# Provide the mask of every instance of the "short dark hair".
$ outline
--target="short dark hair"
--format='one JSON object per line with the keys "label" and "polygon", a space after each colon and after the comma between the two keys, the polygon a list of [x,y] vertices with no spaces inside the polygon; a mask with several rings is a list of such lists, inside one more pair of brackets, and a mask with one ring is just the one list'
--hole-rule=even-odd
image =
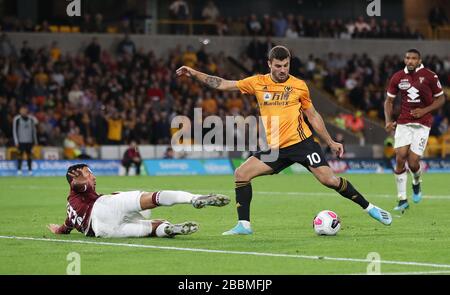
{"label": "short dark hair", "polygon": [[409,50],[405,52],[408,53],[414,53],[418,55],[419,57],[420,58],[421,58],[421,54],[417,49],[411,48],[413,49],[409,49]]}
{"label": "short dark hair", "polygon": [[286,59],[291,57],[289,50],[286,47],[278,45],[278,46],[273,47],[270,51],[268,57],[269,61],[273,61],[273,59],[282,60]]}
{"label": "short dark hair", "polygon": [[66,179],[70,185],[73,178],[69,175],[69,172],[72,172],[78,169],[81,169],[88,166],[87,164],[81,163],[82,164],[77,164],[70,166],[67,170],[66,175]]}

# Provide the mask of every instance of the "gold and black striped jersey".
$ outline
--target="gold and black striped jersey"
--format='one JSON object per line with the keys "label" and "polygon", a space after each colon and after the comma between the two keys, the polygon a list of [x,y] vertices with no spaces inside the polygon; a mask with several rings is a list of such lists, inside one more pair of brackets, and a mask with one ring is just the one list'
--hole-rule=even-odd
{"label": "gold and black striped jersey", "polygon": [[[311,136],[311,130],[304,121],[303,116],[303,110],[309,109],[312,105],[307,84],[302,80],[290,75],[288,79],[282,83],[273,82],[269,73],[265,75],[256,75],[237,81],[237,86],[242,93],[256,96],[262,119],[265,129],[267,140],[271,148],[282,148],[287,147],[302,141]],[[271,125],[278,120],[278,130]]]}

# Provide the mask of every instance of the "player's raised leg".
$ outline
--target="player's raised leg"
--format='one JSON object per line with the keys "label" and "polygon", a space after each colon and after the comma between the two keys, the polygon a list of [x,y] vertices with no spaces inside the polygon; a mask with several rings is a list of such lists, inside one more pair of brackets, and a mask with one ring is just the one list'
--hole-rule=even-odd
{"label": "player's raised leg", "polygon": [[234,174],[235,180],[236,204],[238,216],[238,222],[236,226],[230,230],[223,233],[223,235],[247,235],[253,233],[250,223],[250,205],[252,198],[252,191],[251,180],[257,176],[269,174],[273,172],[272,168],[260,160],[253,156],[252,156],[236,169]]}
{"label": "player's raised leg", "polygon": [[148,192],[143,193],[140,200],[142,210],[154,208],[158,206],[171,206],[175,204],[192,204],[196,208],[202,208],[206,206],[215,206],[219,207],[227,205],[231,200],[226,196],[218,194],[211,194],[205,195],[193,194],[188,192],[182,191],[175,191],[163,190],[165,191],[152,192],[148,193]]}
{"label": "player's raised leg", "polygon": [[324,185],[335,190],[344,197],[358,204],[363,209],[372,217],[382,223],[389,226],[392,222],[392,218],[390,213],[380,208],[375,206],[367,201],[353,186],[349,181],[344,178],[335,176],[333,172],[329,166],[321,166],[316,168],[312,167],[309,167],[311,171],[318,180]]}
{"label": "player's raised leg", "polygon": [[393,210],[399,211],[403,211],[409,207],[407,196],[406,188],[407,184],[407,173],[405,164],[408,158],[409,149],[409,145],[399,147],[395,149],[396,155],[396,165],[394,171],[395,178],[397,190],[398,201],[398,205]]}

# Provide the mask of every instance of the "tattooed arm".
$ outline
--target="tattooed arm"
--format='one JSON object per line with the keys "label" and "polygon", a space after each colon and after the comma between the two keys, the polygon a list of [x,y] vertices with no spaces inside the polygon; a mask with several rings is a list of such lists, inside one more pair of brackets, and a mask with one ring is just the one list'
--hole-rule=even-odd
{"label": "tattooed arm", "polygon": [[231,91],[234,90],[240,90],[237,86],[237,81],[231,80],[226,80],[222,78],[215,76],[208,75],[204,73],[195,70],[187,66],[183,66],[176,70],[177,76],[181,76],[185,75],[193,78],[214,89]]}

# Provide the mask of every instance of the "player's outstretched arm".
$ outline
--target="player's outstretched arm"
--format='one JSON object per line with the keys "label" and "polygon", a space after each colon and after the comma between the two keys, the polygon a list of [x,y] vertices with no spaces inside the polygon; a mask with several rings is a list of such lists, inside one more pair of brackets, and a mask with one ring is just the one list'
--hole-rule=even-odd
{"label": "player's outstretched arm", "polygon": [[237,81],[233,80],[227,80],[220,77],[214,76],[209,75],[186,66],[182,66],[176,70],[177,76],[182,76],[184,75],[193,78],[214,89],[226,91],[240,90],[237,86]]}
{"label": "player's outstretched arm", "polygon": [[71,228],[69,228],[64,225],[52,224],[48,224],[47,227],[52,233],[57,234],[69,234],[71,232]]}
{"label": "player's outstretched arm", "polygon": [[307,116],[308,120],[314,129],[318,134],[326,143],[330,148],[339,158],[343,156],[344,152],[344,149],[342,144],[334,141],[331,137],[327,130],[323,119],[319,113],[315,110],[314,106],[312,106],[305,110],[304,109],[304,114]]}

